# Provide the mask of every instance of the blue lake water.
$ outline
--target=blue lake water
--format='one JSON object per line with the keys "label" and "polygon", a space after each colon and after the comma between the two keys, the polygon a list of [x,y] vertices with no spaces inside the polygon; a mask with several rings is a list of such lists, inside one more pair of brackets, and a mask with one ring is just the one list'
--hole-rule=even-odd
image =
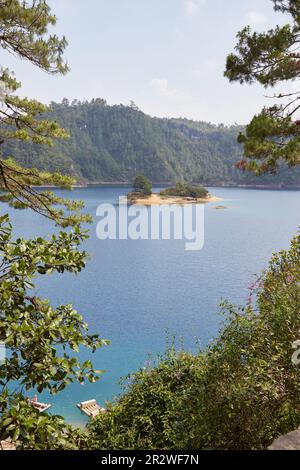
{"label": "blue lake water", "polygon": [[[186,349],[194,350],[197,338],[204,346],[216,336],[222,320],[218,313],[218,305],[221,299],[229,299],[235,303],[244,302],[254,274],[266,267],[272,252],[288,247],[290,239],[297,231],[300,220],[300,191],[288,191],[211,188],[212,194],[224,198],[225,210],[215,210],[216,203],[205,204],[205,245],[201,251],[184,251],[184,241],[166,240],[113,240],[99,241],[96,236],[96,209],[99,204],[105,202],[116,203],[120,195],[125,195],[129,189],[123,186],[95,186],[75,190],[71,193],[65,192],[65,196],[84,200],[87,212],[94,216],[94,222],[90,229],[90,237],[84,247],[92,256],[86,268],[79,276],[71,275],[45,277],[38,283],[37,294],[50,298],[53,305],[72,303],[90,325],[92,331],[100,333],[101,337],[111,339],[111,345],[101,349],[92,357],[95,367],[106,371],[98,383],[85,385],[74,384],[55,397],[44,394],[42,398],[53,403],[52,412],[65,416],[68,421],[77,424],[83,424],[85,419],[76,407],[77,402],[95,398],[101,404],[120,393],[119,378],[143,366],[149,355],[155,356],[165,350],[167,336],[175,336],[183,341]],[[15,229],[15,234],[30,237],[52,233],[55,229],[50,222],[29,211],[10,211]],[[90,358],[90,354],[82,350],[81,358]]]}

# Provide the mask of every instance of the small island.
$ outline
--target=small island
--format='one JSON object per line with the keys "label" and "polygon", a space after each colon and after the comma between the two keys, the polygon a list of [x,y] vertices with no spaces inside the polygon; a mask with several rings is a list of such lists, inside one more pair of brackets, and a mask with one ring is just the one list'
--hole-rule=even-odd
{"label": "small island", "polygon": [[140,175],[135,178],[133,185],[133,191],[127,195],[128,203],[131,204],[156,205],[165,204],[199,204],[222,201],[223,199],[211,195],[206,188],[192,184],[180,182],[177,182],[174,187],[167,188],[157,193],[152,193],[152,184],[149,179],[142,175]]}

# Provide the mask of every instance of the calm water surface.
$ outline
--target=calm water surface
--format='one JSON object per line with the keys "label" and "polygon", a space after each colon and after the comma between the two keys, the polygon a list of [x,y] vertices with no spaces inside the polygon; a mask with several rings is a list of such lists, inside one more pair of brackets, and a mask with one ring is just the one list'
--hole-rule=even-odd
{"label": "calm water surface", "polygon": [[[42,398],[53,403],[52,411],[66,417],[69,422],[82,425],[86,420],[75,407],[77,402],[94,398],[102,405],[120,392],[119,378],[144,365],[150,355],[155,356],[165,350],[167,335],[174,335],[183,341],[186,349],[194,350],[197,338],[203,346],[213,339],[218,331],[221,319],[218,313],[218,305],[221,299],[227,298],[234,302],[243,302],[247,296],[247,289],[254,275],[266,266],[273,251],[288,247],[290,238],[296,233],[300,219],[300,191],[285,191],[211,188],[212,193],[225,199],[226,210],[215,210],[216,202],[205,205],[205,247],[199,252],[185,252],[183,241],[111,241],[99,241],[96,236],[96,209],[99,204],[105,202],[115,203],[120,195],[125,195],[129,189],[125,187],[103,186],[75,190],[66,196],[85,200],[86,210],[95,218],[85,248],[92,254],[86,269],[78,276],[71,275],[44,277],[43,282],[38,284],[38,294],[50,298],[53,305],[72,303],[90,325],[92,330],[111,340],[111,345],[99,350],[93,357],[95,368],[107,370],[98,383],[85,385],[74,384],[54,398],[45,394]],[[11,212],[16,234],[26,237],[49,234],[54,230],[51,223],[28,211]],[[80,356],[85,359],[91,356],[83,351]]]}

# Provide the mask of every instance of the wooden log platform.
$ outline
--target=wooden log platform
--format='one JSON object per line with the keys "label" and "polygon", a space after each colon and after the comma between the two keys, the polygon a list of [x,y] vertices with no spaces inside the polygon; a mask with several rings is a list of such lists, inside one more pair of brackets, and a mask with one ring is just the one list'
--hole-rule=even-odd
{"label": "wooden log platform", "polygon": [[78,408],[88,416],[92,418],[94,418],[100,414],[106,411],[105,408],[101,408],[100,405],[98,405],[95,399],[93,399],[91,400],[85,401],[78,404],[77,405]]}

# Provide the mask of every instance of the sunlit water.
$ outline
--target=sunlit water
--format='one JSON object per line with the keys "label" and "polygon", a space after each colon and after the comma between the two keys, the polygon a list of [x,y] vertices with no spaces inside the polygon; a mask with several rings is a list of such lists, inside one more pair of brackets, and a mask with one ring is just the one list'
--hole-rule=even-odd
{"label": "sunlit water", "polygon": [[[225,210],[214,210],[219,203],[211,203],[205,206],[205,246],[200,252],[189,252],[184,250],[184,241],[148,241],[116,240],[99,241],[96,236],[96,207],[103,202],[117,203],[119,195],[125,195],[130,188],[115,186],[95,187],[77,189],[65,196],[84,200],[87,211],[95,218],[90,230],[90,237],[85,247],[92,256],[86,268],[79,276],[71,275],[44,277],[38,284],[38,294],[50,298],[53,305],[72,303],[90,325],[93,332],[99,332],[101,337],[111,339],[111,345],[100,350],[92,357],[95,367],[106,371],[99,382],[82,386],[78,384],[71,385],[65,391],[54,397],[44,394],[42,399],[53,403],[52,412],[65,416],[68,421],[77,424],[83,424],[86,420],[75,406],[78,402],[94,398],[102,405],[121,392],[119,379],[144,365],[150,355],[154,357],[165,350],[167,336],[175,335],[178,340],[182,340],[186,349],[193,350],[197,340],[204,346],[216,336],[222,319],[218,313],[218,305],[221,299],[229,299],[233,302],[244,302],[247,296],[247,289],[255,274],[265,267],[272,253],[279,249],[288,247],[290,238],[296,233],[299,223],[300,191],[288,191],[211,188],[211,193],[224,199]],[[27,237],[49,234],[54,230],[52,223],[30,212],[9,210],[12,216],[16,235]],[[90,354],[82,350],[80,354],[83,359],[90,358]]]}

